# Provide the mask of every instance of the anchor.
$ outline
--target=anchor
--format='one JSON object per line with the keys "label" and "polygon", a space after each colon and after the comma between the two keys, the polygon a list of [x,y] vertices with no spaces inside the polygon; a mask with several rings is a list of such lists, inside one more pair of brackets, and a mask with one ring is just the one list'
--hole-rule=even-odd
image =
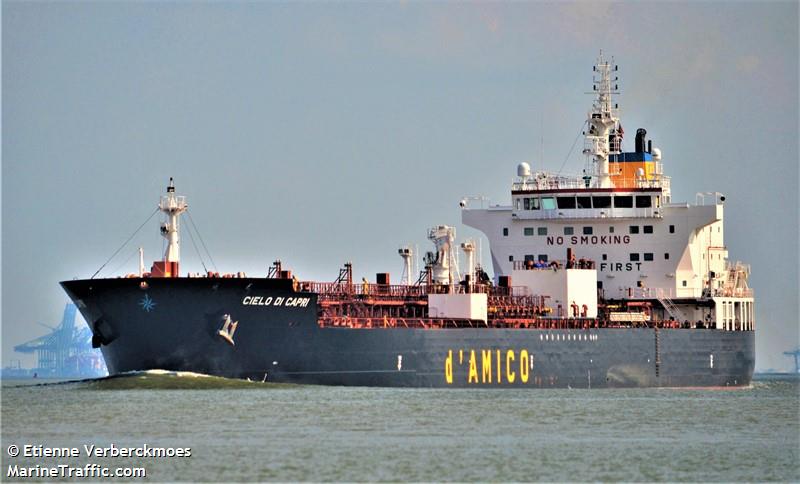
{"label": "anchor", "polygon": [[224,322],[222,327],[217,333],[218,335],[231,345],[234,346],[235,344],[233,338],[235,332],[238,326],[238,321],[233,321],[228,313],[223,316]]}

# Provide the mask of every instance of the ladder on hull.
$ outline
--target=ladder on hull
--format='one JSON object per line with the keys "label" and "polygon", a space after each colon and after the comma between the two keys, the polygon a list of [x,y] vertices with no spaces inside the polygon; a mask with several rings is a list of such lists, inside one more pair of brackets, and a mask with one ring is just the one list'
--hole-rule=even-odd
{"label": "ladder on hull", "polygon": [[661,364],[660,351],[660,346],[659,329],[656,327],[654,331],[655,337],[655,375],[657,379],[660,375],[660,368]]}

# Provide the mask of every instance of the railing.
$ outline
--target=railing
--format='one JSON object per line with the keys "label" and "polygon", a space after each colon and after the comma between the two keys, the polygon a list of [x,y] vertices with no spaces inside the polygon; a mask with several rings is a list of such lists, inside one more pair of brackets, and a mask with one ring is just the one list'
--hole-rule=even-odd
{"label": "railing", "polygon": [[420,329],[472,328],[482,327],[486,328],[487,324],[483,321],[464,319],[438,318],[419,318],[361,317],[335,316],[337,317],[322,317],[318,319],[318,326],[323,327],[361,329],[376,329],[380,328],[387,329],[391,328]]}
{"label": "railing", "polygon": [[438,284],[408,285],[388,285],[369,283],[352,283],[354,284],[304,281],[297,284],[298,290],[313,292],[317,293],[321,298],[342,297],[358,297],[363,299],[372,296],[376,296],[382,299],[398,299],[421,298],[430,294],[455,294],[484,293],[490,296],[530,296],[528,288],[523,286],[507,287],[492,286],[480,284],[476,284],[469,286],[459,284],[450,286]]}
{"label": "railing", "polygon": [[628,287],[623,290],[623,296],[629,299],[654,299],[658,300],[660,298],[674,298],[675,294],[671,287],[669,289],[654,287]]}
{"label": "railing", "polygon": [[665,199],[665,202],[669,202],[671,198],[671,180],[669,176],[661,175],[660,177],[661,181],[661,185],[662,193]]}
{"label": "railing", "polygon": [[571,177],[548,173],[538,173],[530,178],[526,178],[521,181],[512,183],[512,190],[517,191],[542,190],[569,189],[582,190],[587,190],[586,182],[582,177]]}
{"label": "railing", "polygon": [[673,288],[646,287],[642,288],[636,287],[628,287],[622,289],[620,295],[622,297],[635,300],[642,299],[677,299],[683,297],[695,298],[698,297],[753,297],[754,293],[751,288],[731,289],[721,288],[710,290],[706,289],[702,291],[694,288],[681,288],[681,294],[677,294]]}
{"label": "railing", "polygon": [[747,286],[747,280],[751,272],[750,265],[738,261],[736,262],[726,262],[726,278],[722,288],[717,288],[712,291],[712,295],[720,297],[753,297],[753,290]]}
{"label": "railing", "polygon": [[711,291],[711,296],[714,297],[745,298],[750,298],[754,297],[754,292],[752,288],[719,288]]}
{"label": "railing", "polygon": [[678,321],[686,321],[686,316],[677,306],[671,298],[675,297],[672,288],[667,289],[663,288],[649,288],[629,287],[627,290],[627,297],[632,300],[641,299],[656,299],[670,316],[670,317]]}
{"label": "railing", "polygon": [[554,259],[546,262],[542,261],[542,262],[531,260],[518,260],[514,261],[512,266],[514,270],[541,270],[548,271],[557,270],[565,268],[574,269],[594,269],[596,265],[594,261],[586,259],[576,259],[571,266],[566,259],[562,259],[558,260]]}
{"label": "railing", "polygon": [[407,298],[410,297],[420,297],[427,294],[428,290],[427,286],[393,285],[387,285],[356,283],[351,284],[343,283],[313,282],[300,282],[301,289],[316,293],[321,296],[345,294],[350,295],[379,295],[387,297]]}
{"label": "railing", "polygon": [[724,201],[724,197],[722,193],[718,192],[696,192],[696,205],[702,206],[709,205],[715,205],[720,203]]}
{"label": "railing", "polygon": [[649,178],[631,177],[623,177],[611,174],[611,179],[617,189],[634,188],[639,189],[643,188],[648,189],[664,189],[665,181],[667,186],[669,186],[669,177],[661,175],[654,175]]}
{"label": "railing", "polygon": [[186,196],[178,195],[162,195],[160,199],[159,207],[163,209],[169,208],[174,209],[178,208],[182,208],[186,206]]}
{"label": "railing", "polygon": [[[570,190],[583,191],[595,189],[591,185],[587,186],[587,179],[583,176],[567,176],[545,172],[539,172],[530,177],[526,177],[520,181],[512,182],[512,191],[521,191],[560,190]],[[623,178],[617,175],[610,175],[614,185],[618,188],[645,188],[669,190],[670,186],[670,177],[662,175],[658,173],[650,178],[627,177]]]}
{"label": "railing", "polygon": [[706,297],[753,297],[754,294],[752,288],[730,289],[721,288],[712,290],[704,289],[702,290],[694,288],[680,288],[680,292],[676,294],[676,290],[672,288],[645,287],[645,288],[634,287],[621,288],[620,297],[636,300],[643,299],[672,299]]}
{"label": "railing", "polygon": [[555,219],[590,219],[595,218],[599,219],[616,218],[663,218],[663,211],[658,207],[650,207],[648,208],[622,208],[562,209],[514,210],[514,217],[520,219],[552,220]]}
{"label": "railing", "polygon": [[730,272],[741,272],[749,276],[751,272],[751,268],[750,264],[746,264],[737,260],[736,262],[728,262],[726,265],[726,270]]}
{"label": "railing", "polygon": [[[424,318],[323,316],[318,319],[318,325],[323,328],[360,329],[412,329],[439,330],[472,328],[494,329],[539,330],[570,330],[585,331],[603,329],[665,329],[718,330],[713,326],[709,326],[701,321],[691,323],[674,320],[628,321],[614,321],[583,318],[513,318],[491,319],[487,322],[479,320],[444,318]],[[562,341],[581,340],[567,335],[557,335],[549,334],[547,340]],[[752,331],[752,329],[746,329],[738,325],[719,331]]]}

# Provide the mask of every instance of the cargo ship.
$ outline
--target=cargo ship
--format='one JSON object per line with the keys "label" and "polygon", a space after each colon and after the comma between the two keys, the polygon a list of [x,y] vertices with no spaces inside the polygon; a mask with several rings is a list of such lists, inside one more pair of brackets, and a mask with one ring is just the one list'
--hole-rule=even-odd
{"label": "cargo ship", "polygon": [[644,129],[636,130],[633,151],[623,151],[624,132],[616,105],[618,67],[601,54],[593,68],[593,101],[583,131],[586,165],[580,177],[532,170],[528,163],[520,163],[510,190],[510,205],[489,204],[483,197],[466,197],[460,202],[462,222],[483,232],[490,243],[492,278],[477,260],[474,240],[457,241],[455,228],[443,224],[427,230],[434,249],[424,254],[422,271],[413,270],[418,252],[410,245],[398,249],[404,268],[398,284],[392,284],[389,273],[378,273],[374,281],[354,281],[352,263],[344,264],[335,280],[320,282],[300,280],[277,259],[266,275],[180,272],[180,217],[189,208],[184,196],[177,195],[172,179],[157,208],[165,215],[159,230],[166,240],[165,255],[146,272],[140,256],[139,272],[122,277],[63,281],[62,286],[91,327],[93,345],[101,349],[110,373],[157,369],[194,372],[260,381],[306,384],[406,387],[571,388],[648,387],[718,387],[750,385],[754,367],[754,296],[748,285],[749,265],[729,260],[723,237],[724,194],[700,193],[693,204],[671,200],[670,178],[664,174],[661,149],[653,146]]}

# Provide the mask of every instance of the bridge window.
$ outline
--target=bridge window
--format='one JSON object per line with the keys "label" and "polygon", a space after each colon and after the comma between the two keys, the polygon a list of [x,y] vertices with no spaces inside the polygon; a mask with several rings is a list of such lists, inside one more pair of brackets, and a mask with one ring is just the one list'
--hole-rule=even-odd
{"label": "bridge window", "polygon": [[518,198],[517,198],[515,202],[516,208],[516,210],[521,210],[522,204],[522,199]]}
{"label": "bridge window", "polygon": [[545,210],[551,210],[556,208],[555,198],[551,197],[544,197],[542,198],[541,199],[541,208]]}
{"label": "bridge window", "polygon": [[651,225],[644,225],[643,228],[643,233],[646,234],[652,234],[653,232],[653,226]]}
{"label": "bridge window", "polygon": [[527,236],[532,236],[534,235],[534,231],[533,227],[528,227],[524,228],[524,235]]}
{"label": "bridge window", "polygon": [[536,260],[532,254],[526,254],[524,257],[525,262],[532,261],[530,262],[534,262]]}
{"label": "bridge window", "polygon": [[523,198],[523,206],[524,210],[538,210],[540,206],[539,203],[539,199],[535,197],[525,197],[527,198]]}
{"label": "bridge window", "polygon": [[665,260],[669,260],[669,253],[664,253],[664,258]]}
{"label": "bridge window", "polygon": [[635,262],[636,262],[640,261],[640,255],[637,253],[629,253],[630,261]]}
{"label": "bridge window", "polygon": [[509,232],[509,229],[507,228],[503,228],[503,231],[502,229],[503,236],[508,236]]}
{"label": "bridge window", "polygon": [[538,256],[538,260],[544,262],[548,262],[548,255],[544,254],[539,254]]}
{"label": "bridge window", "polygon": [[639,226],[629,226],[629,233],[632,234],[638,234],[639,232]]}
{"label": "bridge window", "polygon": [[576,198],[577,204],[577,208],[582,209],[588,209],[592,208],[591,200],[591,196],[579,196],[577,197]]}
{"label": "bridge window", "polygon": [[614,233],[615,229],[614,230],[614,226],[609,226],[609,233]]}
{"label": "bridge window", "polygon": [[605,261],[607,260],[607,254],[602,254],[602,260]]}
{"label": "bridge window", "polygon": [[564,227],[563,231],[564,235],[573,235],[574,233],[574,227],[568,226],[569,227]]}
{"label": "bridge window", "polygon": [[669,228],[669,233],[675,233],[675,227],[674,225],[670,225]]}
{"label": "bridge window", "polygon": [[587,226],[589,227],[583,227],[583,234],[586,235],[591,235],[593,232],[593,227]]}
{"label": "bridge window", "polygon": [[541,227],[537,228],[537,235],[542,236],[546,236],[548,232],[548,231],[547,227]]}
{"label": "bridge window", "polygon": [[514,258],[513,259],[513,255],[509,255],[508,260],[510,261],[508,262],[513,262]]}
{"label": "bridge window", "polygon": [[644,253],[643,256],[644,261],[653,261],[654,259],[653,253]]}
{"label": "bridge window", "polygon": [[576,208],[576,203],[574,195],[573,197],[557,197],[557,204],[559,209],[572,209]]}
{"label": "bridge window", "polygon": [[602,208],[611,208],[611,196],[593,196],[592,199],[593,206],[595,209]]}
{"label": "bridge window", "polygon": [[636,201],[635,199],[636,207],[637,208],[650,208],[652,205],[652,200],[650,196],[636,196]]}
{"label": "bridge window", "polygon": [[633,208],[633,196],[614,196],[614,208]]}

